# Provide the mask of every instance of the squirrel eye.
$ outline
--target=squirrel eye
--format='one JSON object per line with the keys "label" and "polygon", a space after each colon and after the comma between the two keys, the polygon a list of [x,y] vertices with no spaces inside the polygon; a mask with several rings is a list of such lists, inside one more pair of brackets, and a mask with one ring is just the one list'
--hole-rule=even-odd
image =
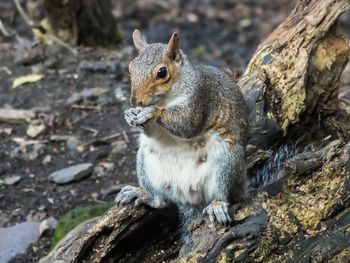
{"label": "squirrel eye", "polygon": [[167,75],[167,71],[166,67],[161,67],[157,72],[156,80],[157,79],[161,79],[166,77]]}

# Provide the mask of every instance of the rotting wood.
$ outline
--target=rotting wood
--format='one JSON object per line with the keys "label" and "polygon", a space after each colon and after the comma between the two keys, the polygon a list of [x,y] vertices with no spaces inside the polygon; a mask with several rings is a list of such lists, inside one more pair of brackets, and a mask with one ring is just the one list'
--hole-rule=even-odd
{"label": "rotting wood", "polygon": [[[229,227],[214,226],[202,218],[196,219],[189,230],[192,234],[194,245],[190,250],[182,249],[175,262],[212,262],[224,258],[228,260],[269,261],[288,261],[289,257],[294,258],[298,257],[301,250],[306,261],[318,255],[327,258],[331,258],[347,248],[350,241],[350,234],[341,231],[350,225],[346,220],[350,215],[349,205],[350,197],[350,143],[344,144],[339,140],[331,143],[317,151],[311,151],[300,154],[286,163],[281,172],[285,174],[280,192],[274,195],[269,195],[265,192],[259,191],[251,194],[251,198],[236,211],[234,215],[235,223]],[[175,209],[161,210],[155,210],[144,207],[119,207],[115,206],[100,218],[83,223],[60,242],[42,262],[106,262],[110,261],[131,262],[139,262],[143,260],[147,250],[151,249],[154,254],[161,252],[153,242],[170,241],[176,236],[177,221]],[[165,260],[173,257],[179,252],[179,243],[165,242],[168,250],[157,260]],[[328,251],[329,235],[338,237],[336,244],[332,242],[333,251]],[[310,253],[304,248],[304,244],[311,248]],[[148,261],[153,257],[148,256]],[[312,235],[314,239],[309,240]]]}
{"label": "rotting wood", "polygon": [[[338,105],[332,98],[337,99],[339,79],[349,55],[349,42],[335,34],[337,19],[349,6],[349,1],[326,0],[322,1],[313,1],[300,1],[287,19],[270,34],[265,41],[260,44],[238,84],[242,89],[247,99],[250,111],[251,137],[251,143],[268,145],[275,141],[278,133],[287,134],[297,130],[301,127],[307,127],[311,130],[315,129],[320,134],[338,131],[337,134],[346,139],[350,138],[349,116],[339,110]],[[324,121],[328,116],[332,116],[330,120]]]}

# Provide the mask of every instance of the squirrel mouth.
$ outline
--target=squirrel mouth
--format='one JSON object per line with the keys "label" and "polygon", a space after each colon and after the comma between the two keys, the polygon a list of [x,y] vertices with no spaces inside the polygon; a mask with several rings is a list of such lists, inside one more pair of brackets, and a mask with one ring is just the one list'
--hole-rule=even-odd
{"label": "squirrel mouth", "polygon": [[166,94],[153,94],[153,95],[149,97],[147,101],[144,103],[143,107],[156,106],[161,103],[165,95]]}

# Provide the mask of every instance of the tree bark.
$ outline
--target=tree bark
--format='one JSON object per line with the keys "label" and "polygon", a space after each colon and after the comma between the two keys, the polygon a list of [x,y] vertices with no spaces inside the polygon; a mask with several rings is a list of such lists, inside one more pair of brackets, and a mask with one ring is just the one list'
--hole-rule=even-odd
{"label": "tree bark", "polygon": [[[259,46],[242,77],[238,82],[246,97],[250,111],[250,143],[258,145],[270,145],[276,142],[277,137],[281,141],[301,135],[301,131],[314,139],[304,138],[306,142],[314,142],[317,148],[308,150],[287,161],[279,172],[282,179],[264,188],[251,193],[246,202],[232,210],[234,221],[232,225],[225,227],[211,225],[205,218],[196,219],[188,230],[193,235],[193,246],[189,249],[181,246],[177,229],[176,211],[172,209],[165,210],[155,210],[145,207],[114,207],[101,217],[83,224],[61,241],[42,262],[159,262],[163,261],[186,262],[244,261],[275,262],[348,262],[350,258],[349,244],[350,210],[350,142],[349,115],[338,107],[337,96],[340,75],[347,61],[349,50],[348,42],[335,34],[337,18],[350,6],[349,0],[310,0],[299,2],[288,18]],[[271,154],[271,151],[259,149],[251,145],[248,151],[248,167],[252,174]],[[322,136],[329,134],[340,139],[330,142]],[[316,131],[321,135],[315,137]]]}
{"label": "tree bark", "polygon": [[300,136],[300,132],[307,128],[310,137],[314,139],[315,134],[322,138],[326,134],[331,133],[348,140],[350,136],[350,116],[340,109],[337,97],[338,93],[339,78],[348,59],[349,49],[349,43],[335,32],[337,19],[349,7],[349,1],[323,0],[325,1],[299,1],[289,17],[270,34],[264,42],[260,44],[238,84],[242,89],[247,99],[250,112],[251,136],[251,144],[265,144],[269,145],[274,141],[278,134]]}
{"label": "tree bark", "polygon": [[90,46],[103,46],[116,45],[120,43],[122,39],[118,24],[111,11],[112,10],[112,6],[109,0],[97,1],[99,0],[86,0],[82,1],[68,0],[42,0],[38,1],[28,0],[27,5],[27,11],[31,19],[35,21],[45,30],[67,43],[73,45],[80,44]]}

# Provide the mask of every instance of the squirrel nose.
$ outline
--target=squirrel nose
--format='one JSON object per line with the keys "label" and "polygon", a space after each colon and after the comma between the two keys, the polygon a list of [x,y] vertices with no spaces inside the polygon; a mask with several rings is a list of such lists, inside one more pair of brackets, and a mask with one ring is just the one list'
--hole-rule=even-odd
{"label": "squirrel nose", "polygon": [[130,99],[130,102],[132,106],[142,106],[143,104],[142,100],[137,100],[133,95]]}
{"label": "squirrel nose", "polygon": [[136,98],[133,96],[131,96],[130,100],[130,104],[133,106],[135,106],[136,102]]}

